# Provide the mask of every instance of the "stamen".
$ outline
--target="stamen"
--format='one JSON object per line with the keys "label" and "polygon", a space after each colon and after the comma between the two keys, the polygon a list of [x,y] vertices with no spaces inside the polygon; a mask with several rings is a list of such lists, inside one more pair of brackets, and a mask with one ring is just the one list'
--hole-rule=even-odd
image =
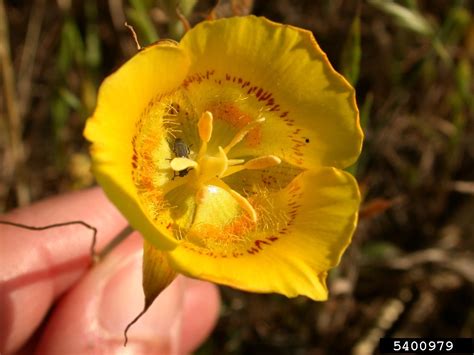
{"label": "stamen", "polygon": [[229,159],[228,162],[228,166],[232,166],[244,163],[246,161],[243,159]]}
{"label": "stamen", "polygon": [[[230,164],[231,160],[229,160],[229,167],[222,176],[222,178],[226,177],[246,169],[252,170],[265,169],[277,165],[281,163],[281,159],[276,156],[272,155],[268,155],[266,156],[258,157],[251,160],[242,165]],[[230,166],[235,165],[237,166]]]}
{"label": "stamen", "polygon": [[265,121],[265,118],[261,118],[256,120],[248,124],[239,131],[234,137],[231,141],[224,149],[224,150],[226,154],[237,144],[244,139],[246,135],[253,129],[257,126]]}
{"label": "stamen", "polygon": [[257,214],[255,210],[248,200],[244,197],[235,191],[236,190],[229,189],[228,191],[239,205],[243,209],[248,213],[252,221],[255,223],[257,222]]}
{"label": "stamen", "polygon": [[200,139],[204,142],[208,143],[210,140],[212,135],[213,127],[213,116],[211,112],[207,111],[205,111],[201,116],[198,123],[198,127]]}
{"label": "stamen", "polygon": [[238,166],[233,166],[229,167],[221,177],[224,178],[241,171],[245,169],[244,166],[245,165],[236,165]]}
{"label": "stamen", "polygon": [[244,164],[244,168],[247,169],[253,170],[260,169],[264,169],[277,165],[281,163],[281,159],[276,156],[272,155],[266,155],[268,156],[263,156],[252,159],[248,161]]}
{"label": "stamen", "polygon": [[202,183],[206,184],[209,180],[217,177],[220,178],[225,172],[228,168],[228,160],[226,155],[223,149],[219,145],[219,152],[218,156],[205,156],[199,160],[199,178],[198,183]]}
{"label": "stamen", "polygon": [[[212,156],[207,154],[207,144],[211,141],[213,130],[213,116],[211,112],[206,111],[201,114],[198,123],[198,131],[201,142],[201,146],[197,157],[193,160],[183,156],[172,159],[170,163],[171,169],[175,171],[182,171],[190,168],[194,168],[194,175],[193,185],[197,188],[195,198],[196,204],[196,208],[194,212],[194,217],[206,199],[207,187],[211,185],[219,186],[228,192],[245,213],[242,217],[246,219],[247,215],[252,223],[257,223],[257,213],[255,209],[247,199],[220,180],[224,177],[245,169],[265,169],[280,164],[281,160],[277,156],[269,155],[255,158],[245,163],[245,159],[228,159],[227,154],[232,148],[244,139],[249,132],[265,121],[263,117],[255,120],[249,123],[238,131],[227,146],[225,148],[219,147],[218,155]],[[168,191],[172,190],[179,185],[167,184],[166,187]]]}
{"label": "stamen", "polygon": [[197,192],[195,197],[196,199],[196,203],[197,205],[201,205],[205,199],[208,191],[207,186],[203,185],[205,186],[200,187]]}
{"label": "stamen", "polygon": [[222,176],[228,168],[228,159],[226,153],[222,147],[220,146],[218,147],[219,151],[219,157],[223,163],[222,164],[223,168],[222,169],[219,173],[218,176],[219,178],[222,177]]}
{"label": "stamen", "polygon": [[201,146],[197,158],[197,160],[204,156],[207,150],[207,144],[210,140],[212,135],[213,127],[213,116],[211,112],[205,111],[201,116],[198,122],[198,130],[201,141]]}
{"label": "stamen", "polygon": [[172,159],[170,163],[170,167],[175,171],[180,171],[184,170],[188,168],[194,168],[198,165],[195,161],[188,158],[182,157],[178,157],[173,159]]}

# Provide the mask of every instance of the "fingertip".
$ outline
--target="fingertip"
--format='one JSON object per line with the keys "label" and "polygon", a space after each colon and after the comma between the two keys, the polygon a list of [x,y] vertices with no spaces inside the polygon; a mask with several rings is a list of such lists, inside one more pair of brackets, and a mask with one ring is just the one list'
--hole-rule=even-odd
{"label": "fingertip", "polygon": [[[141,238],[134,232],[130,237],[113,250],[103,261],[93,267],[90,271],[58,304],[51,316],[37,348],[37,353],[41,354],[94,353],[115,353],[123,348],[123,335],[124,323],[130,320],[132,314],[138,310],[137,303],[143,300],[139,298],[140,284],[139,274],[141,255]],[[122,314],[131,314],[128,318]]]}
{"label": "fingertip", "polygon": [[194,349],[209,335],[217,320],[219,304],[219,295],[216,287],[208,283],[192,280],[179,276],[155,301],[147,312],[131,328],[128,334],[128,346],[123,348],[124,337],[123,332],[128,323],[143,309],[144,298],[141,285],[142,241],[136,232],[115,250],[100,264],[95,267],[60,303],[53,314],[40,342],[39,353],[58,354],[69,353],[73,348],[76,353],[92,352],[113,353],[123,352],[136,354],[147,353],[159,354],[188,353]]}
{"label": "fingertip", "polygon": [[[82,226],[77,225],[54,228],[42,231],[35,231],[23,229],[14,226],[0,225],[0,259],[2,263],[0,287],[0,329],[0,351],[13,352],[25,342],[42,321],[55,299],[76,282],[87,269],[90,262],[90,247],[92,239],[92,233]],[[81,220],[97,228],[99,246],[112,239],[127,223],[117,210],[107,200],[101,189],[95,188],[47,199],[13,211],[1,217],[0,219],[33,226],[42,226],[76,220]]]}
{"label": "fingertip", "polygon": [[220,294],[217,286],[211,283],[192,279],[186,279],[186,291],[184,300],[183,319],[181,334],[182,342],[182,353],[190,353],[194,351],[209,337],[216,325],[219,317],[220,303]]}

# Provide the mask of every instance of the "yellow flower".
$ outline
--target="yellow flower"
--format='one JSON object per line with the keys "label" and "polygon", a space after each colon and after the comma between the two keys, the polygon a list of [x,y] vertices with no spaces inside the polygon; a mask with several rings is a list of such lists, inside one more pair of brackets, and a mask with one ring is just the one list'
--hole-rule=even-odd
{"label": "yellow flower", "polygon": [[175,277],[175,272],[253,292],[276,292],[291,297],[303,295],[319,301],[327,298],[326,276],[328,270],[336,265],[349,242],[355,228],[360,197],[356,180],[342,169],[355,162],[361,150],[362,136],[353,88],[331,66],[309,31],[250,16],[203,22],[188,32],[180,43],[162,41],[143,49],[104,81],[100,89],[97,108],[87,123],[85,135],[90,142],[95,176],[109,197],[145,239],[144,258],[144,286],[148,304]]}

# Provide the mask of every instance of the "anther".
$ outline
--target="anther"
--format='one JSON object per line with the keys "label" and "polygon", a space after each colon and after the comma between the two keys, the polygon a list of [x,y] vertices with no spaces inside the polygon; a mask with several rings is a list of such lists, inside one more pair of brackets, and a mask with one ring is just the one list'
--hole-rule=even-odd
{"label": "anther", "polygon": [[194,168],[198,165],[195,161],[188,158],[182,157],[178,157],[173,159],[172,159],[170,163],[170,167],[175,171],[180,171],[184,170],[188,168]]}
{"label": "anther", "polygon": [[213,116],[211,112],[207,111],[205,111],[201,116],[198,123],[198,128],[200,139],[204,142],[208,143],[210,140],[212,135],[213,125]]}
{"label": "anther", "polygon": [[281,163],[281,159],[276,156],[272,155],[266,155],[268,156],[263,156],[252,159],[248,161],[244,164],[244,168],[247,169],[253,170],[260,169],[264,169],[277,165]]}
{"label": "anther", "polygon": [[255,210],[248,200],[234,190],[230,189],[228,191],[239,205],[242,209],[246,211],[252,221],[252,222],[256,223],[257,221],[257,214]]}
{"label": "anther", "polygon": [[261,118],[256,120],[248,124],[239,131],[234,137],[231,141],[224,149],[224,150],[226,154],[236,145],[245,138],[246,135],[253,129],[265,121],[265,118]]}

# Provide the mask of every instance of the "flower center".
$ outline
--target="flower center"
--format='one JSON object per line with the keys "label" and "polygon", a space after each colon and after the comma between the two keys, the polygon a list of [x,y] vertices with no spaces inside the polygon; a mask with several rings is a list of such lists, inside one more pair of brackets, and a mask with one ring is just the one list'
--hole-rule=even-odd
{"label": "flower center", "polygon": [[208,145],[212,138],[213,124],[213,116],[211,112],[205,111],[201,116],[198,122],[198,129],[201,145],[198,153],[194,160],[186,156],[178,156],[171,160],[170,167],[178,176],[182,176],[181,172],[191,170],[189,179],[187,179],[195,188],[197,192],[195,197],[197,208],[202,204],[209,192],[210,185],[219,187],[227,191],[238,204],[246,213],[252,222],[256,224],[258,217],[254,208],[248,200],[225,183],[222,179],[245,169],[265,169],[280,164],[281,160],[277,157],[273,155],[268,155],[259,157],[246,161],[242,159],[229,159],[228,155],[232,148],[242,141],[249,132],[257,126],[263,123],[265,119],[261,118],[249,123],[238,131],[228,144],[223,148],[219,145],[217,153],[211,154],[208,151]]}

